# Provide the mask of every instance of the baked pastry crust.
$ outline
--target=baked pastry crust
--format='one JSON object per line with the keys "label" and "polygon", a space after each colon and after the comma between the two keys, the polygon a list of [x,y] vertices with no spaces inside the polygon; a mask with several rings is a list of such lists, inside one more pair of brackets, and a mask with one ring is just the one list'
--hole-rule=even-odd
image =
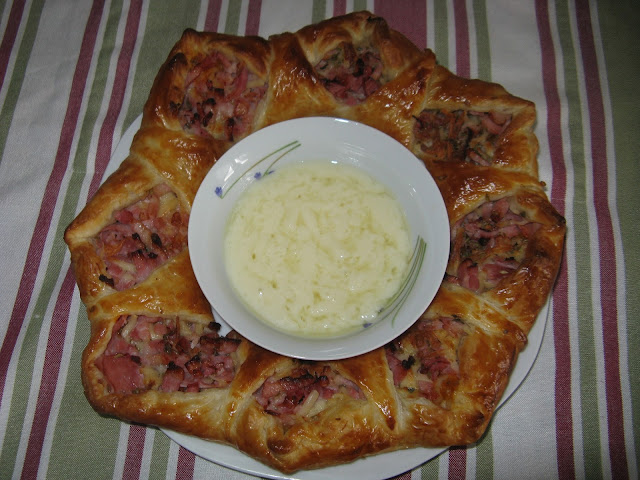
{"label": "baked pastry crust", "polygon": [[[457,77],[436,63],[433,52],[419,49],[380,18],[361,11],[267,39],[185,31],[159,71],[144,108],[142,124],[121,167],[109,177],[65,232],[79,289],[91,322],[91,336],[82,358],[82,378],[88,400],[97,411],[126,420],[164,427],[228,444],[283,472],[323,467],[402,448],[462,445],[477,441],[485,431],[533,323],[549,296],[559,267],[565,232],[564,220],[550,204],[537,177],[537,141],[533,132],[535,105],[509,94],[499,85]],[[453,248],[447,275],[434,301],[414,326],[388,346],[357,357],[331,362],[304,362],[271,353],[234,334],[219,336],[208,304],[192,272],[186,243],[180,235],[199,185],[217,158],[240,138],[268,125],[294,117],[334,115],[366,123],[396,138],[425,162],[443,194],[451,224]],[[115,277],[136,277],[125,285]]]}

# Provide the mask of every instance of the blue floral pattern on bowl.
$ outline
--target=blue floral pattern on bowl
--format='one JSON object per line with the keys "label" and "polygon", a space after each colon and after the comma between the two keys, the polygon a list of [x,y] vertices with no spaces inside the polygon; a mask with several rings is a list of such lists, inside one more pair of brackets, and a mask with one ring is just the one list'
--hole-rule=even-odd
{"label": "blue floral pattern on bowl", "polygon": [[[224,189],[224,185],[215,187],[215,193],[219,198],[223,198],[242,178],[268,159],[272,159],[272,161],[264,171],[264,175],[262,171],[258,171],[253,174],[253,178],[257,180],[273,172],[273,168],[276,163],[284,157],[302,145],[300,141],[296,140],[283,146],[261,158],[242,173],[238,175],[228,188]],[[273,159],[273,157],[278,154],[280,154]]]}

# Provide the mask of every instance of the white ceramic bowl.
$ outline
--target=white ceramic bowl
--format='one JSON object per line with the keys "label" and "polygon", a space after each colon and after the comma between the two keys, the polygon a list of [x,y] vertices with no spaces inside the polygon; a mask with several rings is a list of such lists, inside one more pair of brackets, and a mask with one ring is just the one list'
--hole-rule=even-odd
{"label": "white ceramic bowl", "polygon": [[[409,328],[427,308],[442,282],[449,252],[449,224],[444,202],[434,181],[422,163],[401,144],[384,133],[360,123],[336,118],[314,117],[287,121],[264,128],[240,141],[221,157],[204,179],[195,198],[190,217],[188,238],[191,261],[199,285],[214,309],[230,327],[254,343],[279,354],[309,360],[334,360],[362,354],[386,344]],[[293,163],[324,160],[347,164],[361,169],[389,188],[404,209],[410,228],[411,244],[415,246],[410,273],[396,301],[370,326],[344,336],[318,339],[296,336],[273,328],[254,316],[237,296],[228,279],[225,268],[224,249],[225,226],[233,206],[245,190],[265,172]]]}

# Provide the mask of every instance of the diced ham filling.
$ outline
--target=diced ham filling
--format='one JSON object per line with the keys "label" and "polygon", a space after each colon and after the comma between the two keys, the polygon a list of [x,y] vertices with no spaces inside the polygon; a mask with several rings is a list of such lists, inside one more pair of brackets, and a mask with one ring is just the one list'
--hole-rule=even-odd
{"label": "diced ham filling", "polygon": [[206,326],[177,319],[129,315],[120,317],[113,328],[111,339],[102,355],[96,360],[96,364],[108,381],[114,393],[137,393],[152,389],[167,392],[181,391],[186,392],[198,392],[204,389],[226,387],[235,377],[235,365],[233,355],[241,341],[231,333],[225,337],[218,336],[220,325],[213,322]]}
{"label": "diced ham filling", "polygon": [[319,75],[324,86],[338,99],[348,105],[355,105],[360,103],[380,88],[382,84],[383,63],[378,52],[371,47],[356,47],[351,43],[343,42],[336,48],[327,53],[321,61],[314,68]]}
{"label": "diced ham filling", "polygon": [[461,110],[451,111],[433,110],[429,109],[423,111],[416,119],[414,129],[415,137],[419,144],[421,150],[435,160],[442,161],[455,161],[471,163],[484,166],[491,165],[497,142],[511,121],[511,115],[495,112],[481,112]]}
{"label": "diced ham filling", "polygon": [[220,140],[237,141],[248,134],[258,106],[267,90],[267,84],[260,81],[256,75],[251,72],[243,62],[230,58],[218,51],[214,51],[190,71],[185,80],[185,97],[177,112],[184,130],[207,138],[211,136]]}
{"label": "diced ham filling", "polygon": [[103,261],[107,270],[98,279],[117,290],[128,289],[146,279],[152,271],[182,251],[187,245],[188,214],[182,211],[176,196],[166,185],[162,184],[151,190],[145,198],[132,205],[114,213],[115,222],[103,228],[95,238],[96,251]]}
{"label": "diced ham filling", "polygon": [[268,378],[254,394],[256,400],[264,409],[268,413],[278,417],[286,424],[292,423],[297,416],[305,416],[314,411],[314,404],[328,400],[341,391],[352,398],[361,400],[365,398],[362,392],[355,383],[334,371],[329,366],[325,366],[319,372],[310,368],[300,367],[291,372],[289,376],[278,378],[273,376]]}
{"label": "diced ham filling", "polygon": [[460,343],[466,334],[464,325],[460,320],[453,317],[442,317],[432,320],[420,320],[409,332],[390,343],[385,348],[386,357],[393,376],[394,383],[397,387],[406,389],[409,393],[419,395],[439,405],[444,405],[450,398],[459,382],[458,350]]}
{"label": "diced ham filling", "polygon": [[482,292],[493,288],[504,278],[515,271],[523,261],[528,241],[532,238],[541,225],[526,219],[524,215],[513,212],[508,197],[494,202],[487,202],[455,224],[451,234],[452,242],[450,260],[446,277],[447,281],[458,284],[473,291]]}

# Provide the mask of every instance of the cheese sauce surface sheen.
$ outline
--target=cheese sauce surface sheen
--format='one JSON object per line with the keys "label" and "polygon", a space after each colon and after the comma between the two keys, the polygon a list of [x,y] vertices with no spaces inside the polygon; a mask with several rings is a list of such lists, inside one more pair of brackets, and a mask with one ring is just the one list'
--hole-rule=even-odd
{"label": "cheese sauce surface sheen", "polygon": [[409,230],[402,207],[387,188],[360,169],[347,165],[324,162],[309,162],[282,167],[254,182],[240,198],[232,211],[226,226],[225,239],[225,258],[227,273],[234,289],[245,305],[261,320],[277,328],[299,336],[323,337],[345,334],[374,322],[380,311],[399,289],[405,277],[411,254]]}

